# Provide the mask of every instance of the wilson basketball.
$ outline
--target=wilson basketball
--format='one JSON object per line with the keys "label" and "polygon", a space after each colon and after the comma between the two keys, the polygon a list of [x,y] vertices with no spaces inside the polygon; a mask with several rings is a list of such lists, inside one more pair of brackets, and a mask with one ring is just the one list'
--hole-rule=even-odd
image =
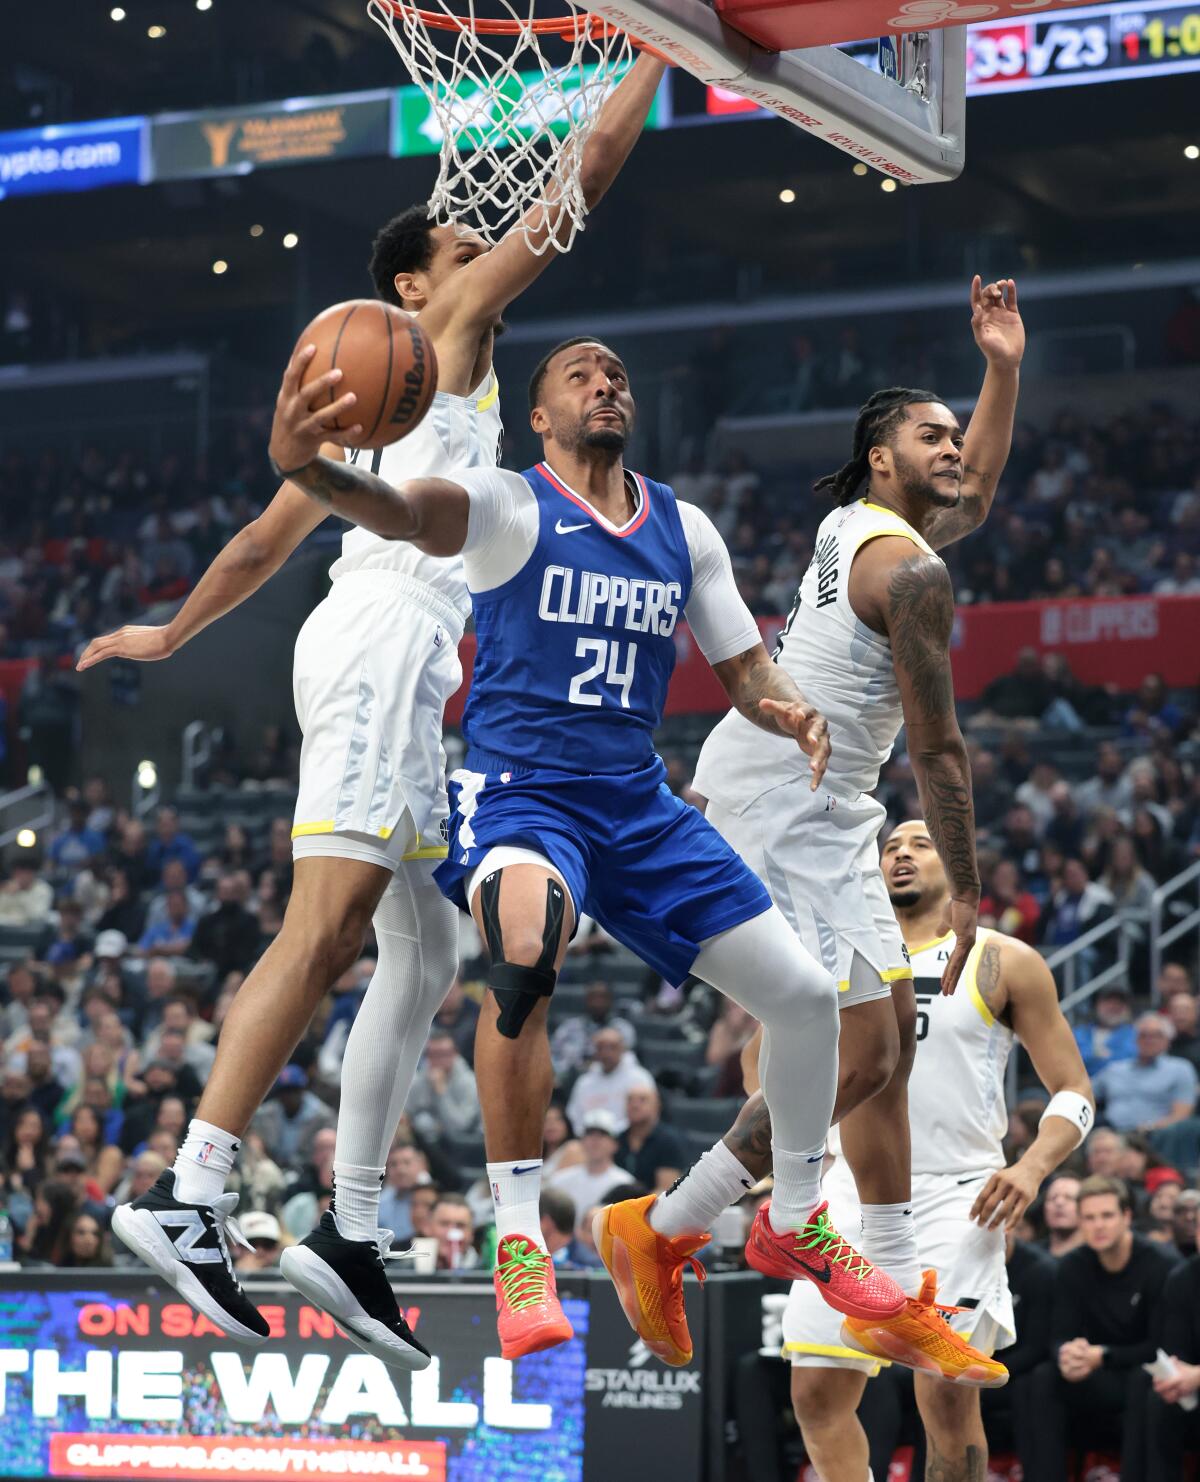
{"label": "wilson basketball", "polygon": [[352,390],[357,398],[356,404],[335,425],[340,432],[360,423],[364,429],[356,444],[367,449],[382,448],[404,437],[421,422],[437,388],[437,363],[433,344],[419,324],[399,308],[378,300],[353,300],[331,306],[315,317],[301,335],[298,346],[315,343],[318,351],[307,368],[302,385],[334,368],[342,369],[344,378],[329,391],[330,404]]}

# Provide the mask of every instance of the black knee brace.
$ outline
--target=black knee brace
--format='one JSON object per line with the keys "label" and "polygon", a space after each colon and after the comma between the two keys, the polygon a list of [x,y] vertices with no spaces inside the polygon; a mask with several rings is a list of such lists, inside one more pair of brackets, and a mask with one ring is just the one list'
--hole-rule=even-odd
{"label": "black knee brace", "polygon": [[541,955],[534,966],[509,963],[505,959],[499,919],[499,896],[501,872],[496,871],[485,878],[480,887],[480,905],[487,945],[492,960],[487,982],[496,999],[499,1011],[497,1028],[504,1037],[516,1039],[538,1000],[552,995],[557,977],[554,963],[565,917],[565,893],[558,881],[552,878],[547,880],[546,912]]}

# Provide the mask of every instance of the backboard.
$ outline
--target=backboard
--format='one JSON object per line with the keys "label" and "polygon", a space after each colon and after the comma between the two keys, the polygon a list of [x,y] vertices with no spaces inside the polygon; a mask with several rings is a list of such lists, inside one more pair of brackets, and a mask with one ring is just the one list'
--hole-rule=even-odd
{"label": "backboard", "polygon": [[[1011,5],[963,5],[951,0],[715,0],[715,8],[704,0],[588,0],[588,8],[652,45],[695,76],[751,100],[904,184],[920,184],[952,180],[965,163],[966,23],[990,17]],[[881,36],[881,71],[877,73],[837,49],[834,43]]]}

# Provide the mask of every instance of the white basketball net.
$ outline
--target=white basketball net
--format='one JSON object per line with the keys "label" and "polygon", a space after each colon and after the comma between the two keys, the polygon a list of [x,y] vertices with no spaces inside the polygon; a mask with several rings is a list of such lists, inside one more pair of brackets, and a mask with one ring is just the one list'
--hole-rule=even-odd
{"label": "white basketball net", "polygon": [[[439,221],[474,228],[492,245],[515,226],[524,231],[531,248],[539,254],[553,247],[566,252],[583,226],[587,210],[579,180],[583,149],[606,95],[632,61],[629,37],[609,27],[593,26],[569,0],[458,0],[386,0],[368,0],[368,15],[384,29],[428,103],[441,136],[438,179],[430,199],[431,214]],[[535,21],[546,22],[547,10],[570,28],[565,36],[534,30]],[[516,34],[486,35],[475,26],[502,19],[515,24]],[[430,24],[431,14],[451,24],[450,30]]]}

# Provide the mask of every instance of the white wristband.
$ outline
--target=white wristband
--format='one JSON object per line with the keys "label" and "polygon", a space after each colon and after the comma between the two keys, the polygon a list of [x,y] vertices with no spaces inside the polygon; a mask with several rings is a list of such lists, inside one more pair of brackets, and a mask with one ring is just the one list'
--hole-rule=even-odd
{"label": "white wristband", "polygon": [[1039,1121],[1039,1126],[1049,1117],[1054,1116],[1064,1119],[1076,1129],[1077,1134],[1075,1146],[1079,1145],[1092,1127],[1094,1122],[1094,1109],[1088,1099],[1076,1092],[1064,1090],[1055,1094],[1047,1104]]}

